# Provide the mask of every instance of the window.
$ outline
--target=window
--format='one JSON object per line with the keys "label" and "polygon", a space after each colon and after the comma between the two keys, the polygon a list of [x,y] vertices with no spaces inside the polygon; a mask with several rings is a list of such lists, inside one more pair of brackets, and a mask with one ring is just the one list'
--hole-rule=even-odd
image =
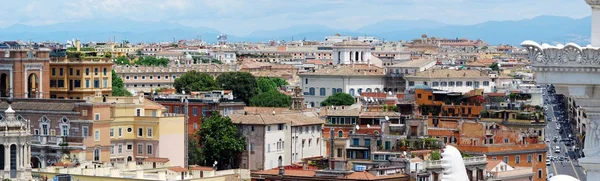
{"label": "window", "polygon": [[270,126],[271,125],[267,126],[267,131],[270,131],[271,130]]}
{"label": "window", "polygon": [[94,88],[100,88],[100,84],[99,79],[95,79],[94,82]]}
{"label": "window", "polygon": [[52,76],[55,76],[56,74],[56,69],[54,68],[52,68]]}
{"label": "window", "polygon": [[141,116],[141,109],[136,109],[136,116]]}
{"label": "window", "polygon": [[194,130],[198,129],[198,124],[197,123],[193,123],[193,128]]}
{"label": "window", "polygon": [[326,94],[326,89],[324,88],[320,88],[320,96],[325,96]]}
{"label": "window", "polygon": [[137,136],[140,137],[144,136],[143,135],[143,129],[144,128],[140,127],[139,126]]}
{"label": "window", "polygon": [[409,86],[414,86],[415,84],[415,82],[414,81],[410,81],[408,82]]}
{"label": "window", "polygon": [[197,107],[193,107],[192,110],[193,116],[197,116],[198,114],[198,108]]}
{"label": "window", "polygon": [[107,74],[107,68],[103,68],[103,75],[106,76]]}
{"label": "window", "polygon": [[122,151],[123,148],[123,145],[121,144],[119,144],[118,147],[117,151],[119,154],[122,153],[123,149]]}
{"label": "window", "polygon": [[255,127],[253,126],[251,126],[251,131],[255,131]]}
{"label": "window", "polygon": [[149,144],[147,146],[147,154],[152,154],[153,152],[153,145]]}
{"label": "window", "polygon": [[143,154],[143,144],[138,144],[137,147],[137,153],[139,154]]}
{"label": "window", "polygon": [[80,74],[80,70],[78,68],[76,71],[76,75],[79,76]]}
{"label": "window", "polygon": [[106,88],[108,87],[108,78],[104,78],[103,81],[103,87]]}
{"label": "window", "polygon": [[480,82],[479,81],[475,81],[474,83],[474,87],[477,88],[480,86]]}
{"label": "window", "polygon": [[138,79],[137,74],[135,77],[134,75],[134,80],[137,80]]}
{"label": "window", "polygon": [[432,86],[434,87],[438,87],[439,86],[439,82],[432,82]]}
{"label": "window", "polygon": [[515,159],[515,163],[518,164],[520,163],[520,155],[517,155]]}
{"label": "window", "polygon": [[283,130],[284,128],[284,124],[278,124],[278,130]]}
{"label": "window", "polygon": [[489,86],[489,81],[483,81],[483,86]]}
{"label": "window", "polygon": [[59,76],[63,76],[63,68],[60,68],[59,71]]}
{"label": "window", "polygon": [[94,161],[100,161],[100,148],[95,148],[94,151]]}
{"label": "window", "polygon": [[428,86],[428,82],[424,81],[423,84],[424,85]]}
{"label": "window", "polygon": [[542,169],[538,169],[537,173],[539,173],[537,175],[539,176],[537,177],[541,179],[542,177]]}
{"label": "window", "polygon": [[122,128],[119,127],[118,130],[118,136],[121,137],[122,137]]}
{"label": "window", "polygon": [[542,163],[542,157],[543,159],[542,155],[543,154],[538,154],[538,163]]}
{"label": "window", "polygon": [[61,125],[61,135],[64,136],[69,136],[69,125]]}
{"label": "window", "polygon": [[507,163],[508,163],[508,156],[504,156],[503,159],[504,162]]}
{"label": "window", "polygon": [[89,68],[86,68],[86,76],[89,75]]}
{"label": "window", "polygon": [[254,144],[252,141],[250,144],[250,151],[254,152]]}
{"label": "window", "polygon": [[146,80],[144,79],[146,78],[143,74],[141,78],[142,80]]}
{"label": "window", "polygon": [[152,138],[152,128],[147,128],[147,136],[148,138]]}
{"label": "window", "polygon": [[90,86],[90,81],[91,80],[87,79],[85,81],[86,84],[86,88],[89,88]]}
{"label": "window", "polygon": [[98,68],[94,68],[94,74],[97,75],[98,75]]}
{"label": "window", "polygon": [[316,88],[313,87],[309,88],[309,95],[315,95],[315,89]]}
{"label": "window", "polygon": [[153,80],[153,76],[151,74],[149,77],[150,80]]}
{"label": "window", "polygon": [[131,79],[130,78],[128,74],[125,78],[127,80]]}
{"label": "window", "polygon": [[456,87],[462,87],[463,83],[462,81],[457,81],[456,83]]}
{"label": "window", "polygon": [[180,107],[178,106],[174,106],[173,109],[173,113],[175,113],[179,114],[180,112]]}
{"label": "window", "polygon": [[95,130],[94,133],[94,137],[95,141],[99,141],[100,139],[100,131],[99,130]]}
{"label": "window", "polygon": [[527,163],[531,163],[532,161],[532,155],[527,155]]}
{"label": "window", "polygon": [[308,78],[305,78],[305,84],[308,84]]}
{"label": "window", "polygon": [[451,81],[449,83],[448,81],[448,86],[451,87],[453,87],[455,84],[455,82]]}
{"label": "window", "polygon": [[69,71],[69,75],[73,75],[73,68],[70,68]]}
{"label": "window", "polygon": [[421,94],[417,94],[417,98],[422,98],[422,95]]}
{"label": "window", "polygon": [[349,93],[351,96],[355,96],[355,90],[354,89],[351,89],[350,88]]}
{"label": "window", "polygon": [[95,120],[100,120],[100,115],[101,114],[97,113],[95,115]]}
{"label": "window", "polygon": [[111,145],[110,148],[110,154],[114,154],[114,145]]}
{"label": "window", "polygon": [[473,82],[469,81],[467,81],[466,84],[467,87],[473,86]]}
{"label": "window", "polygon": [[113,136],[114,138],[114,128],[110,128],[109,136],[112,138]]}
{"label": "window", "polygon": [[128,133],[130,133],[134,130],[130,127],[128,127],[127,130]]}
{"label": "window", "polygon": [[443,81],[442,80],[441,85],[442,87],[446,87],[447,86],[447,82]]}
{"label": "window", "polygon": [[343,137],[343,132],[344,131],[340,130],[338,132],[338,137],[341,138]]}
{"label": "window", "polygon": [[127,144],[127,146],[126,147],[128,151],[131,151],[133,149],[133,145],[131,144]]}

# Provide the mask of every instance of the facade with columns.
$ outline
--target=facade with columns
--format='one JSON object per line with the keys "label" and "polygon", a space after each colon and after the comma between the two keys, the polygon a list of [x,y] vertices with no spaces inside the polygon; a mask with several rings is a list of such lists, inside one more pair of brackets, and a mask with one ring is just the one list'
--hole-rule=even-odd
{"label": "facade with columns", "polygon": [[4,115],[0,121],[0,143],[0,155],[5,155],[0,158],[0,165],[5,165],[1,167],[3,170],[2,174],[3,178],[8,178],[12,180],[28,180],[32,178],[31,171],[30,156],[31,158],[31,136],[29,126],[29,120],[18,120],[13,109],[11,107],[12,100],[8,100],[8,108],[4,111]]}
{"label": "facade with columns", "polygon": [[36,49],[18,48],[0,49],[0,97],[31,98],[50,98],[49,88],[50,88],[48,77],[49,77],[49,54],[50,50],[42,48]]}
{"label": "facade with columns", "polygon": [[344,41],[339,43],[335,43],[333,46],[333,60],[334,64],[338,65],[343,64],[341,65],[358,64],[373,64],[380,67],[383,65],[377,64],[371,59],[376,56],[371,56],[372,48],[369,44],[364,42],[358,41]]}

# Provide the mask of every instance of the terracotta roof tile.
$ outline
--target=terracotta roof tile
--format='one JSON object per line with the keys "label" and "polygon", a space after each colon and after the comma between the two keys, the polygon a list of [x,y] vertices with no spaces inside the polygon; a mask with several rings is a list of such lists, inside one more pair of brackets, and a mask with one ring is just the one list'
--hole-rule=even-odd
{"label": "terracotta roof tile", "polygon": [[500,163],[503,161],[501,160],[491,160],[489,159],[487,160],[486,171],[490,171]]}
{"label": "terracotta roof tile", "polygon": [[175,172],[185,172],[189,171],[187,169],[180,166],[172,166],[174,167],[169,167],[168,170]]}
{"label": "terracotta roof tile", "polygon": [[315,70],[315,72],[306,72],[298,74],[300,75],[332,75],[336,76],[342,75],[365,76],[384,76],[384,71],[382,68],[372,65],[371,66],[363,64],[357,64],[355,65],[341,65],[333,67],[330,66]]}
{"label": "terracotta roof tile", "polygon": [[214,171],[214,168],[210,167],[202,166],[194,165],[190,165],[190,168],[188,169],[193,170],[208,171]]}

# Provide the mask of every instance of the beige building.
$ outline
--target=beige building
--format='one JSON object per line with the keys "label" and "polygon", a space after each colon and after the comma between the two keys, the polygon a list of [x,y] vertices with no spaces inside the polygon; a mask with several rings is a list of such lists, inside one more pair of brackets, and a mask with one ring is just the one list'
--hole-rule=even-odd
{"label": "beige building", "polygon": [[108,96],[112,95],[112,69],[113,63],[110,58],[95,57],[69,58],[65,57],[53,57],[50,62],[50,98],[69,99],[82,99],[85,97],[98,95]]}
{"label": "beige building", "polygon": [[217,76],[224,72],[233,72],[239,70],[237,65],[204,64],[183,64],[179,65],[175,64],[168,67],[152,66],[114,66],[114,69],[117,75],[121,77],[124,83],[125,88],[131,91],[136,91],[151,92],[153,89],[169,87],[173,87],[174,80],[187,72],[194,70],[200,72],[207,73],[216,77]]}

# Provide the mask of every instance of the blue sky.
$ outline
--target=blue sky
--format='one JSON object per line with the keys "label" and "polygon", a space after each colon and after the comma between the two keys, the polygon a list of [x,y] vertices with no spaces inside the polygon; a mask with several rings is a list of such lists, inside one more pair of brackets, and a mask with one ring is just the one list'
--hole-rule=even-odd
{"label": "blue sky", "polygon": [[356,29],[375,22],[387,19],[402,19],[406,20],[425,19],[434,20],[449,24],[473,24],[489,21],[518,20],[531,18],[541,15],[567,16],[574,18],[580,18],[591,15],[590,7],[582,0],[0,0],[0,11],[3,15],[0,19],[0,27],[6,27],[16,23],[31,25],[41,25],[65,22],[88,21],[104,19],[120,19],[124,18],[139,21],[163,21],[174,22],[193,27],[203,26],[213,28],[226,33],[237,35],[245,35],[257,30],[269,30],[304,24],[318,24],[341,29]]}

